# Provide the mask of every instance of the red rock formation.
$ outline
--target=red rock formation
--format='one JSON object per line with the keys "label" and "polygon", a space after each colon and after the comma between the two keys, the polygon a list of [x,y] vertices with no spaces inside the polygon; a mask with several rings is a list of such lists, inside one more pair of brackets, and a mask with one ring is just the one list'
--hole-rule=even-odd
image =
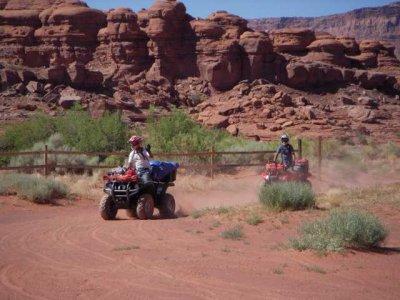
{"label": "red rock formation", "polygon": [[159,77],[164,77],[172,80],[187,77],[195,74],[196,68],[194,54],[195,49],[194,40],[194,34],[189,22],[192,18],[186,13],[186,9],[183,3],[173,0],[158,0],[147,10],[147,17],[141,16],[148,19],[148,24],[145,30],[149,36],[150,40],[148,44],[150,55],[155,61],[148,72],[148,77],[157,81]]}
{"label": "red rock formation", "polygon": [[149,57],[147,45],[148,38],[146,34],[139,26],[137,16],[132,10],[125,8],[117,8],[119,9],[111,10],[107,15],[107,27],[101,29],[98,34],[98,38],[100,45],[97,49],[95,59],[98,66],[104,69],[109,66],[113,66],[114,69],[118,68],[128,70],[130,75],[136,75],[145,70],[149,64]]}
{"label": "red rock formation", "polygon": [[[104,26],[106,17],[101,11],[89,8],[83,2],[72,2],[49,8],[41,12],[39,16],[43,26],[35,31],[35,37],[39,43],[44,46],[30,51],[35,57],[41,57],[45,65],[67,65],[73,62],[87,64],[92,58],[92,53],[97,45],[97,34],[100,28]],[[27,59],[26,64],[32,63],[33,59]]]}
{"label": "red rock formation", "polygon": [[316,39],[315,34],[313,31],[306,29],[302,29],[284,28],[286,29],[281,29],[273,31],[271,33],[273,40],[274,50],[278,52],[289,53],[303,53],[307,51],[307,46],[309,45]]}
{"label": "red rock formation", "polygon": [[352,36],[359,40],[372,38],[388,41],[395,45],[397,49],[397,55],[400,56],[400,28],[399,24],[400,6],[400,2],[397,2],[383,6],[357,9],[347,13],[321,17],[311,18],[292,18],[288,17],[278,18],[254,19],[249,21],[249,26],[254,29],[262,31],[269,30],[274,30],[284,28],[309,28],[318,31],[323,31],[338,36]]}

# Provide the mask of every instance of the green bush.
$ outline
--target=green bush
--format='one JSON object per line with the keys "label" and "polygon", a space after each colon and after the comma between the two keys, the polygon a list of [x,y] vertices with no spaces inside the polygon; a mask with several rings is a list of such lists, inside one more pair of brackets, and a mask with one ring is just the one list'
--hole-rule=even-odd
{"label": "green bush", "polygon": [[121,115],[117,113],[108,113],[104,116],[95,120],[89,114],[78,107],[66,112],[64,116],[58,117],[54,117],[43,115],[38,115],[27,121],[7,126],[4,134],[0,138],[0,151],[18,151],[31,148],[37,143],[45,141],[51,136],[56,133],[61,134],[65,145],[79,151],[103,151],[105,152],[126,149],[129,132],[128,126],[122,122]]}
{"label": "green bush", "polygon": [[261,203],[265,206],[270,209],[281,211],[286,210],[299,210],[313,207],[315,203],[315,196],[311,187],[309,184],[298,182],[279,182],[268,185],[263,185],[260,190],[259,195],[259,199]]}
{"label": "green bush", "polygon": [[344,210],[338,209],[331,212],[327,218],[308,223],[303,225],[300,230],[301,236],[297,239],[292,239],[291,243],[294,248],[298,250],[302,250],[311,249],[319,252],[334,251],[342,251],[346,248],[359,248],[364,249],[376,246],[385,239],[388,233],[377,217],[369,213],[350,209]]}
{"label": "green bush", "polygon": [[14,124],[7,126],[4,135],[0,137],[0,151],[9,151],[16,150],[16,151],[30,148],[37,142],[46,140],[48,138],[56,131],[55,123],[56,123],[54,119],[48,116],[39,114],[29,120],[19,123]]}
{"label": "green bush", "polygon": [[104,116],[94,120],[87,112],[78,109],[67,112],[65,116],[57,120],[57,130],[63,137],[67,145],[81,151],[102,151],[106,152],[120,150],[126,148],[127,144],[126,142],[129,134],[128,127],[122,122],[120,114],[114,113],[108,113]]}
{"label": "green bush", "polygon": [[36,175],[16,174],[0,174],[0,194],[15,194],[19,197],[40,204],[52,203],[56,199],[66,197],[69,192],[66,185],[55,180],[42,177]]}

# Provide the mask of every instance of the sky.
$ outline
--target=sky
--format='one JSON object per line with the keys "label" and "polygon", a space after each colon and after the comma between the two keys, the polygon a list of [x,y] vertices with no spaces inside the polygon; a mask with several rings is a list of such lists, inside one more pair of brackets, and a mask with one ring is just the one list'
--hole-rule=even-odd
{"label": "sky", "polygon": [[[195,17],[207,17],[209,14],[218,10],[226,10],[234,14],[239,15],[245,18],[251,18],[274,17],[308,16],[312,17],[346,12],[357,8],[379,6],[394,2],[395,0],[298,0],[181,0],[186,6],[189,14]],[[102,0],[86,0],[89,6],[95,8],[104,10],[119,7],[127,7],[131,8],[135,11],[151,6],[154,0],[114,0],[110,1]]]}

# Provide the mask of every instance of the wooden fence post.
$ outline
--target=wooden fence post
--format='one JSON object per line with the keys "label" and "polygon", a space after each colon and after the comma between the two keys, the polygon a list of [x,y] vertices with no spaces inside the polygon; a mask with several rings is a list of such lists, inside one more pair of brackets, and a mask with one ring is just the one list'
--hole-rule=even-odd
{"label": "wooden fence post", "polygon": [[48,147],[49,146],[45,145],[44,158],[44,164],[45,176],[47,176],[49,172],[47,171],[49,171],[48,168]]}
{"label": "wooden fence post", "polygon": [[321,179],[322,167],[322,138],[320,135],[318,138],[318,147],[317,151],[318,151],[317,155],[318,159],[318,167],[319,179]]}
{"label": "wooden fence post", "polygon": [[214,179],[214,147],[213,145],[211,149],[210,162],[210,174],[212,179]]}
{"label": "wooden fence post", "polygon": [[298,154],[300,159],[301,159],[303,155],[302,146],[302,141],[300,138],[297,140],[298,144]]}

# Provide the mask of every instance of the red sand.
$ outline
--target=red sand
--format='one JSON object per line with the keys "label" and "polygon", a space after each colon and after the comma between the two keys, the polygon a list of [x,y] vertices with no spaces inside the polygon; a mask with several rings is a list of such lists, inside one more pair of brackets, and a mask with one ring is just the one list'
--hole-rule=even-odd
{"label": "red sand", "polygon": [[[240,241],[223,240],[218,234],[225,228],[237,224],[238,220],[221,219],[222,225],[216,229],[212,227],[217,217],[209,216],[198,219],[186,217],[169,220],[158,220],[140,221],[127,219],[124,211],[119,211],[120,220],[108,222],[101,220],[95,203],[80,201],[73,205],[53,207],[32,205],[20,200],[2,197],[0,203],[0,299],[134,299],[158,298],[183,299],[239,299],[313,298],[340,299],[400,299],[400,254],[396,252],[378,253],[351,251],[346,254],[331,254],[322,258],[311,252],[299,252],[279,247],[295,234],[300,223],[325,213],[320,211],[283,213],[267,215],[264,223],[254,227],[242,222],[245,238]],[[400,247],[400,210],[382,206],[376,212],[392,230],[385,247]],[[189,194],[198,201],[205,198],[208,205],[221,194],[211,192],[206,195]],[[306,269],[315,265],[326,274]],[[182,196],[183,192],[175,191]]]}

